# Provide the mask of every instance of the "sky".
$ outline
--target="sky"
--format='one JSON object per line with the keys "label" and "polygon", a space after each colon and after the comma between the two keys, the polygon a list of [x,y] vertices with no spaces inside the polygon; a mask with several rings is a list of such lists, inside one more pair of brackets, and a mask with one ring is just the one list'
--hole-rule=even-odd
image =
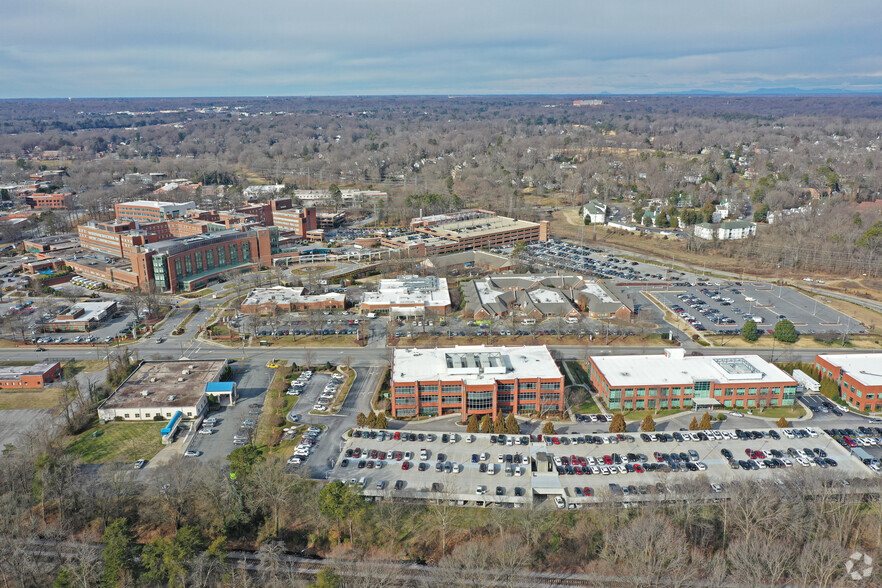
{"label": "sky", "polygon": [[236,0],[3,0],[0,9],[0,98],[200,96],[240,96],[520,94],[630,94],[680,92],[698,89],[738,93],[767,88],[882,92],[882,4],[877,0],[738,0],[613,0],[599,1],[447,0]]}

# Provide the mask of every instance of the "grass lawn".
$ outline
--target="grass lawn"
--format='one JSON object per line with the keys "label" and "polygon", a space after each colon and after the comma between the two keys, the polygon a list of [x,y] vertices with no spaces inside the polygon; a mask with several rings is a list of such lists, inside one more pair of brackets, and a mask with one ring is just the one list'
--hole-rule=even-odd
{"label": "grass lawn", "polygon": [[278,443],[281,437],[281,429],[289,424],[285,419],[287,412],[288,398],[285,394],[292,376],[292,367],[284,364],[285,362],[279,361],[280,367],[276,368],[276,372],[266,395],[262,412],[258,420],[255,435],[257,445],[265,445],[271,448]]}
{"label": "grass lawn", "polygon": [[350,368],[343,368],[346,372],[346,377],[336,395],[331,405],[330,413],[337,413],[344,402],[355,379],[355,371]]}
{"label": "grass lawn", "polygon": [[18,343],[15,342],[7,339],[0,339],[0,348],[13,348],[18,346]]}
{"label": "grass lawn", "polygon": [[571,410],[573,413],[584,414],[599,414],[602,412],[595,402],[591,399],[589,399],[577,406],[572,408]]}
{"label": "grass lawn", "polygon": [[32,390],[0,391],[0,409],[53,409],[58,408],[58,404],[60,393],[60,389],[56,387],[48,387],[41,390]]}
{"label": "grass lawn", "polygon": [[197,291],[179,295],[180,297],[190,299],[198,298],[203,296],[208,295],[215,293],[215,290],[209,288],[205,288]]}
{"label": "grass lawn", "polygon": [[354,335],[338,335],[311,336],[293,336],[289,335],[276,338],[270,336],[262,338],[256,338],[253,347],[258,346],[260,341],[265,341],[270,344],[262,347],[358,347]]}
{"label": "grass lawn", "polygon": [[[135,462],[138,458],[151,459],[162,449],[161,430],[168,422],[110,422],[104,425],[97,425],[77,436],[72,438],[67,447],[68,451],[80,458],[83,462],[93,464],[119,462]],[[100,434],[96,437],[92,437],[95,431]]]}

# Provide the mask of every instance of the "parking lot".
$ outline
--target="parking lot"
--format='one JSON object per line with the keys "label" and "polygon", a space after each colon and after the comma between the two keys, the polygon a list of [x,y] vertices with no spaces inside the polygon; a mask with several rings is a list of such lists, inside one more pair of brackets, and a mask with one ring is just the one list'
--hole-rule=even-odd
{"label": "parking lot", "polygon": [[188,450],[201,452],[200,460],[225,460],[231,451],[237,447],[234,441],[234,437],[253,430],[253,426],[243,428],[243,423],[249,420],[256,424],[264,401],[265,394],[274,373],[259,362],[237,362],[234,366],[234,380],[237,384],[238,400],[234,406],[225,406],[210,412],[207,416],[216,418],[218,423],[211,428],[215,431],[211,434],[192,434]]}
{"label": "parking lot", "polygon": [[[748,484],[795,485],[805,478],[824,480],[846,487],[862,487],[863,479],[878,483],[878,474],[854,457],[832,437],[818,430],[787,434],[782,431],[765,429],[740,432],[743,438],[753,433],[753,439],[738,438],[736,432],[670,433],[652,438],[640,434],[533,437],[517,435],[500,443],[497,436],[396,431],[373,432],[374,438],[353,435],[344,445],[330,478],[354,484],[363,483],[363,494],[381,498],[442,499],[479,507],[494,503],[516,507],[527,505],[574,508],[608,500],[627,501],[675,498],[681,486],[705,492],[708,499],[723,497],[736,486]],[[695,435],[693,439],[675,440],[683,436]]]}
{"label": "parking lot", "polygon": [[697,329],[720,333],[740,334],[745,321],[752,319],[757,323],[759,329],[770,333],[778,321],[785,318],[793,323],[800,335],[830,332],[866,333],[866,329],[854,319],[790,287],[748,282],[727,282],[723,281],[703,286],[697,285],[677,286],[674,290],[654,291],[653,295],[673,312]]}

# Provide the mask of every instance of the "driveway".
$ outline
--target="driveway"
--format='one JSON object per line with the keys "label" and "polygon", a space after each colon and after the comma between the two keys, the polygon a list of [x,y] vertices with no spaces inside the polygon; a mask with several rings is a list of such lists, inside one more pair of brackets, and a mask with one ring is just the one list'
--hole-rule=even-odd
{"label": "driveway", "polygon": [[275,372],[259,362],[240,362],[234,363],[234,380],[236,381],[239,398],[235,406],[225,406],[216,411],[212,411],[208,416],[216,417],[218,421],[213,434],[209,435],[194,434],[188,449],[202,451],[203,455],[197,459],[224,461],[230,452],[237,447],[233,442],[233,437],[245,420],[251,418],[256,424],[259,414],[251,414],[252,409],[251,405],[256,404],[262,407],[267,389]]}

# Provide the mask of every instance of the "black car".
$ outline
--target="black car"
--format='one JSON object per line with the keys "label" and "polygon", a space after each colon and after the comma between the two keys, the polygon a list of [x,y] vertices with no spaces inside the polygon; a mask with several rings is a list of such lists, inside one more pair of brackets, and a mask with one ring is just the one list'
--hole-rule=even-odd
{"label": "black car", "polygon": [[498,486],[496,488],[496,496],[502,496],[505,494],[505,490],[504,487]]}
{"label": "black car", "polygon": [[519,487],[515,487],[514,490],[515,497],[516,496],[523,496],[523,489]]}
{"label": "black car", "polygon": [[721,450],[721,454],[728,460],[732,460],[733,456],[730,450],[724,448],[724,449]]}
{"label": "black car", "polygon": [[400,480],[397,480],[394,486],[395,490],[399,490],[403,489],[404,485],[405,485],[404,481]]}

